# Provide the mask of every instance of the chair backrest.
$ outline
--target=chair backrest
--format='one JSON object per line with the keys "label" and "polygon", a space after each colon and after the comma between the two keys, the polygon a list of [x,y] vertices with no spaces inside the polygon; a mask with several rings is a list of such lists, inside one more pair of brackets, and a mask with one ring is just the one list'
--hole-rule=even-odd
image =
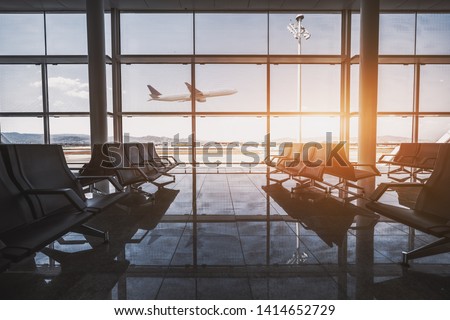
{"label": "chair backrest", "polygon": [[135,166],[143,166],[145,162],[144,156],[144,148],[143,144],[139,143],[135,142],[137,143],[123,143],[125,157],[126,157],[129,164]]}
{"label": "chair backrest", "polygon": [[6,164],[6,160],[3,154],[5,150],[2,147],[0,157],[0,232],[0,241],[2,233],[19,228],[31,222],[36,218],[30,204],[29,199],[26,198],[10,177],[11,171]]}
{"label": "chair backrest", "polygon": [[91,158],[89,162],[79,171],[80,175],[89,176],[104,176],[111,175],[111,160],[105,152],[103,144],[94,144],[91,154]]}
{"label": "chair backrest", "polygon": [[[132,168],[133,166],[126,154],[125,149],[125,144],[115,143],[105,143],[103,147],[103,152],[109,157],[111,165],[113,170],[116,169]],[[116,170],[116,175],[121,185],[126,186],[139,182],[143,179],[140,177],[138,172],[134,170]],[[131,143],[127,146],[131,147]]]}
{"label": "chair backrest", "polygon": [[434,168],[434,170],[430,177],[425,184],[417,200],[415,209],[430,214],[446,219],[450,221],[450,164],[450,144],[441,144]]}
{"label": "chair backrest", "polygon": [[[15,145],[9,149],[11,161],[17,163],[17,171],[13,174],[21,190],[35,189],[55,189],[68,188],[73,190],[81,199],[85,200],[85,196],[80,184],[67,165],[61,145]],[[38,195],[44,213],[49,214],[69,204],[67,199],[59,195]]]}
{"label": "chair backrest", "polygon": [[314,180],[321,181],[323,180],[323,176],[325,165],[327,160],[326,149],[323,144],[316,143],[314,144],[306,144],[303,148],[303,153],[305,154],[307,149],[308,155],[308,159],[302,159],[305,165],[303,169],[300,171],[300,175],[304,177],[310,178]]}
{"label": "chair backrest", "polygon": [[[340,147],[337,152],[338,159],[335,157],[329,158],[331,155],[331,151],[328,156],[327,163],[325,167],[325,173],[347,180],[355,181],[356,177],[354,168],[351,163],[348,159],[344,146],[341,147],[335,144],[331,146],[333,150],[337,147]],[[336,159],[343,160],[341,162]]]}
{"label": "chair backrest", "polygon": [[280,146],[281,149],[280,156],[288,157],[291,153],[292,154],[293,143],[291,142],[283,142]]}
{"label": "chair backrest", "polygon": [[419,149],[416,156],[414,163],[415,166],[428,169],[433,169],[435,164],[436,160],[440,147],[443,144],[437,143],[420,143],[419,145]]}
{"label": "chair backrest", "polygon": [[153,160],[157,161],[161,161],[161,159],[158,154],[156,150],[155,144],[152,142],[148,142],[147,145],[148,151],[147,149],[148,154],[149,155],[147,156]]}
{"label": "chair backrest", "polygon": [[419,143],[401,143],[399,149],[397,153],[394,157],[393,161],[401,163],[412,164],[419,150]]}

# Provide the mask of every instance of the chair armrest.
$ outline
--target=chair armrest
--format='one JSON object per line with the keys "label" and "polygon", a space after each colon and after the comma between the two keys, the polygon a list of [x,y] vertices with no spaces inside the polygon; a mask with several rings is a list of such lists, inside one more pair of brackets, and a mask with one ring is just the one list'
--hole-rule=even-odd
{"label": "chair armrest", "polygon": [[379,176],[380,175],[382,174],[380,172],[375,165],[371,164],[352,163],[352,166],[355,167],[361,166],[366,167],[367,167],[371,168],[374,173]]}
{"label": "chair armrest", "polygon": [[173,159],[173,163],[176,164],[181,163],[179,162],[178,162],[174,156],[167,155],[169,156],[160,156],[160,158],[166,159],[170,162],[169,158],[170,159]]}
{"label": "chair armrest", "polygon": [[369,199],[372,201],[377,201],[389,188],[396,187],[423,187],[424,185],[425,184],[417,183],[381,183],[376,189],[370,196]]}
{"label": "chair armrest", "polygon": [[107,180],[114,186],[117,191],[123,191],[123,187],[111,176],[78,176],[77,179],[80,180],[87,179],[85,180],[92,179]]}
{"label": "chair armrest", "polygon": [[27,190],[23,193],[34,195],[62,195],[68,199],[71,204],[75,207],[80,210],[84,210],[86,208],[86,204],[75,192],[75,191],[69,188],[65,188],[61,189],[33,189]]}
{"label": "chair armrest", "polygon": [[394,157],[397,155],[395,154],[381,154],[381,155],[377,161],[378,162],[382,161],[385,157]]}

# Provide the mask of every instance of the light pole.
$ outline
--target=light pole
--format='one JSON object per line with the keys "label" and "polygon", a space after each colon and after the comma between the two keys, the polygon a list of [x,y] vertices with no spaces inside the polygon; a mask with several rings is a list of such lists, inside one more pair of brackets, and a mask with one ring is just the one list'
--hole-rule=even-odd
{"label": "light pole", "polygon": [[[291,32],[298,43],[298,55],[302,55],[302,38],[308,40],[311,36],[310,32],[301,24],[304,18],[304,14],[298,14],[295,19],[296,21],[288,24],[287,29]],[[298,66],[298,79],[299,83],[298,90],[298,94],[297,96],[299,109],[300,113],[302,109],[301,106],[301,63]],[[301,140],[301,128],[300,126],[299,135],[299,143]],[[301,120],[300,125],[301,125]]]}

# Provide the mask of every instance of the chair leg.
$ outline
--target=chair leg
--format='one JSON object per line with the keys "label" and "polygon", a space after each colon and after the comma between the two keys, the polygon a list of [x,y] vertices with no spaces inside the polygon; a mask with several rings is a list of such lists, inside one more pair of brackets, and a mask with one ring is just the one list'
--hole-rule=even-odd
{"label": "chair leg", "polygon": [[109,234],[107,231],[105,232],[99,230],[88,226],[84,224],[83,224],[73,230],[74,232],[81,233],[81,234],[91,236],[103,238],[104,242],[109,242]]}
{"label": "chair leg", "polygon": [[408,252],[402,252],[403,257],[402,264],[404,265],[408,265],[408,261],[419,258],[424,257],[435,255],[443,253],[450,252],[450,238],[445,237],[436,241],[421,247]]}

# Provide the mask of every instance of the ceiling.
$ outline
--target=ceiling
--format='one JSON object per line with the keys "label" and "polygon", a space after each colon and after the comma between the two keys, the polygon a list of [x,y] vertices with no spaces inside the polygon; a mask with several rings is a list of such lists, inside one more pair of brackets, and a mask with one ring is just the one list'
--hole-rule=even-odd
{"label": "ceiling", "polygon": [[[123,10],[173,10],[177,11],[192,10],[219,10],[223,11],[232,10],[338,10],[348,9],[359,10],[360,0],[105,0],[105,9],[117,8]],[[76,11],[85,10],[86,4],[86,0],[0,0],[0,10],[5,11],[34,11],[49,10]],[[420,11],[450,11],[450,0],[380,0],[380,10],[399,11],[417,10]]]}

